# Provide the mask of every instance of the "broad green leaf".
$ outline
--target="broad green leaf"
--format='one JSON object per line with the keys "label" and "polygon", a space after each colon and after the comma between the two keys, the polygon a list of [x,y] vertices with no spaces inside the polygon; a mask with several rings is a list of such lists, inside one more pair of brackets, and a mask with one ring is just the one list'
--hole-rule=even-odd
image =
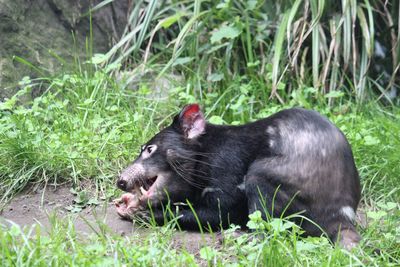
{"label": "broad green leaf", "polygon": [[230,109],[235,111],[239,110],[240,106],[241,108],[243,104],[246,99],[246,96],[242,94],[243,95],[240,95],[238,100],[232,105],[231,105]]}
{"label": "broad green leaf", "polygon": [[391,210],[396,208],[398,204],[393,202],[389,202],[385,203],[380,202],[376,204],[378,205],[378,206],[386,210]]}
{"label": "broad green leaf", "polygon": [[257,220],[257,221],[262,219],[262,216],[261,211],[257,210],[255,211],[251,214],[249,215],[249,219],[253,221],[256,220]]}
{"label": "broad green leaf", "polygon": [[378,211],[368,211],[367,214],[368,217],[375,220],[378,220],[387,215],[387,212],[382,210]]}
{"label": "broad green leaf", "polygon": [[304,88],[303,90],[306,94],[310,93],[313,94],[317,93],[318,90],[313,87],[306,87],[308,88]]}
{"label": "broad green leaf", "polygon": [[108,59],[108,57],[104,54],[96,53],[98,54],[94,54],[91,60],[92,63],[96,65],[102,64],[103,63],[107,61]]}
{"label": "broad green leaf", "polygon": [[97,199],[91,198],[93,199],[89,199],[87,203],[87,205],[99,205],[100,203]]}
{"label": "broad green leaf", "polygon": [[234,26],[226,25],[224,25],[212,33],[211,39],[211,43],[214,43],[212,44],[219,42],[223,39],[225,38],[229,39],[233,39],[239,36],[241,32],[241,30]]}
{"label": "broad green leaf", "polygon": [[296,242],[296,248],[297,252],[304,251],[311,251],[317,248],[318,246],[309,242],[304,242],[300,240]]}
{"label": "broad green leaf", "polygon": [[200,257],[205,260],[209,261],[213,259],[217,254],[217,252],[213,248],[206,246],[208,247],[204,247],[200,249]]}
{"label": "broad green leaf", "polygon": [[259,224],[253,221],[248,221],[246,225],[249,229],[253,229],[252,230],[260,228],[258,226]]}
{"label": "broad green leaf", "polygon": [[25,76],[17,83],[21,86],[23,86],[31,84],[32,82],[29,76]]}
{"label": "broad green leaf", "polygon": [[230,8],[229,7],[230,0],[225,0],[223,1],[216,6],[217,10],[218,9]]}
{"label": "broad green leaf", "polygon": [[17,101],[17,98],[14,97],[10,99],[5,99],[5,101],[4,102],[0,102],[0,110],[12,110],[15,105]]}
{"label": "broad green leaf", "polygon": [[286,222],[281,219],[274,218],[276,219],[272,219],[272,221],[270,223],[271,226],[274,231],[278,232],[282,232],[287,230],[293,227],[294,223],[290,222]]}
{"label": "broad green leaf", "polygon": [[256,0],[248,0],[247,3],[247,9],[250,10],[254,10],[256,8],[257,4],[258,1]]}
{"label": "broad green leaf", "polygon": [[210,123],[215,124],[224,124],[224,120],[219,116],[213,115],[209,120]]}
{"label": "broad green leaf", "polygon": [[364,137],[365,146],[366,145],[375,145],[380,143],[380,140],[375,137],[368,135]]}

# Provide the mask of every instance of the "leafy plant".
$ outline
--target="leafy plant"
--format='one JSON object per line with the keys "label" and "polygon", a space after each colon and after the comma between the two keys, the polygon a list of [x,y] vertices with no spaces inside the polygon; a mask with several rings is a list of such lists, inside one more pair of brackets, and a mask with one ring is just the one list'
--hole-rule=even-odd
{"label": "leafy plant", "polygon": [[81,211],[85,208],[91,206],[95,206],[99,204],[99,202],[95,197],[91,197],[89,192],[88,191],[84,189],[79,191],[77,191],[71,187],[70,192],[76,196],[73,201],[73,204],[66,207],[64,208],[67,210],[73,213],[77,213]]}
{"label": "leafy plant", "polygon": [[155,63],[161,69],[159,76],[169,71],[181,73],[189,83],[192,94],[200,98],[213,91],[220,94],[228,90],[231,83],[238,77],[250,77],[265,94],[281,103],[287,102],[295,92],[304,88],[313,88],[321,94],[325,94],[329,105],[333,104],[339,96],[346,95],[361,103],[371,98],[385,99],[387,103],[394,103],[393,93],[399,90],[398,72],[400,63],[399,28],[398,2],[369,0],[363,1],[348,0],[338,1],[299,0],[277,1],[218,1],[214,2],[193,0],[180,3],[173,1],[150,1],[146,3],[140,0],[131,11],[130,20],[123,37],[104,57],[104,61],[121,63],[127,67],[132,66],[131,61],[135,62],[133,68],[139,72],[147,72],[146,66]]}

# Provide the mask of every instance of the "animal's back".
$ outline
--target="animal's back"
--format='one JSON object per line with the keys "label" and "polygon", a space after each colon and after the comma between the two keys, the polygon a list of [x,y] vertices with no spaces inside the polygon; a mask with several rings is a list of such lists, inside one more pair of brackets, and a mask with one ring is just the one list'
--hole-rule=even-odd
{"label": "animal's back", "polygon": [[[287,214],[305,211],[305,215],[326,229],[334,240],[341,225],[351,232],[356,233],[352,224],[355,216],[355,212],[360,198],[360,188],[358,175],[350,146],[342,132],[327,119],[314,111],[296,108],[282,111],[266,119],[258,122],[264,126],[265,132],[263,143],[266,141],[270,156],[260,154],[258,158],[251,164],[245,181],[247,198],[250,211],[260,209],[259,196],[255,196],[259,191],[266,197],[267,209],[273,211],[274,215],[281,216],[283,212]],[[310,227],[307,232],[318,234],[317,229]]]}
{"label": "animal's back", "polygon": [[269,168],[279,176],[283,176],[289,179],[287,182],[306,192],[311,197],[319,197],[321,201],[332,201],[349,205],[355,209],[358,203],[360,196],[360,188],[358,175],[350,146],[345,136],[335,125],[315,111],[296,108],[282,111],[272,117],[266,130],[269,141],[270,149],[275,152],[277,156],[266,160]]}

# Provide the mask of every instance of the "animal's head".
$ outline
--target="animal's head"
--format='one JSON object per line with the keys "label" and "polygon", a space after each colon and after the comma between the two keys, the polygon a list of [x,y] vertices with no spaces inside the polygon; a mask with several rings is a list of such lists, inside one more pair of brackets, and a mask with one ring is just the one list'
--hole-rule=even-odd
{"label": "animal's head", "polygon": [[145,144],[141,148],[138,158],[131,163],[127,168],[123,170],[117,182],[117,186],[123,191],[139,193],[142,200],[164,200],[166,196],[166,190],[173,201],[183,201],[193,188],[193,183],[190,182],[190,169],[194,169],[196,152],[197,141],[200,136],[205,133],[206,122],[198,104],[192,104],[184,107],[180,113],[175,117],[172,124],[158,133]]}

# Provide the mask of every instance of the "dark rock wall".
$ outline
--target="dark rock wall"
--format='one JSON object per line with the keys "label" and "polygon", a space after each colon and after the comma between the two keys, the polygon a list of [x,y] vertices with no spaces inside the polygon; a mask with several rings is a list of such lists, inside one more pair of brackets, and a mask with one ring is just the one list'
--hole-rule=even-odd
{"label": "dark rock wall", "polygon": [[[25,59],[34,65],[46,69],[45,72],[53,73],[63,66],[49,51],[71,63],[74,53],[82,56],[86,55],[85,42],[90,32],[90,22],[89,9],[102,1],[74,0],[0,0],[0,98],[9,97],[18,90],[16,86],[19,80],[24,76],[36,77],[40,74],[33,70],[13,59],[15,55]],[[116,0],[92,13],[93,47],[94,53],[104,53],[119,39],[127,23],[127,16],[130,4],[130,0]],[[74,37],[76,41],[76,49],[74,49]]]}

